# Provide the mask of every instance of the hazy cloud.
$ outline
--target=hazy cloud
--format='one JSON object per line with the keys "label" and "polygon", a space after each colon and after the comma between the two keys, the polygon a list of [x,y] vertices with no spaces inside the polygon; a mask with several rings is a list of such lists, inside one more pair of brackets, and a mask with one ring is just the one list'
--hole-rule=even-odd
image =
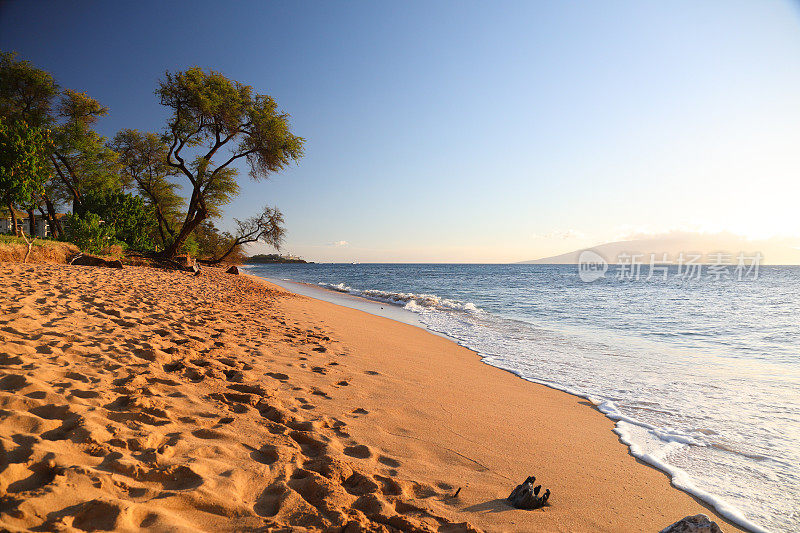
{"label": "hazy cloud", "polygon": [[341,247],[345,246],[349,246],[349,242],[344,240],[338,240],[340,241],[336,241],[329,243],[330,246]]}
{"label": "hazy cloud", "polygon": [[573,239],[581,239],[587,236],[583,233],[574,229],[566,229],[568,230],[556,231],[552,231],[548,233],[544,234],[534,234],[534,238],[541,239],[558,239],[562,240]]}

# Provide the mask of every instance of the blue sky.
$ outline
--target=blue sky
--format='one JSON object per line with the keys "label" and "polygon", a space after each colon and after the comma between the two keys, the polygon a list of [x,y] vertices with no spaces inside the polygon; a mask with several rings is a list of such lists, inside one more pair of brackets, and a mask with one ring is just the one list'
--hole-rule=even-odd
{"label": "blue sky", "polygon": [[634,234],[684,230],[707,232],[728,231],[757,238],[800,236],[796,204],[800,187],[800,9],[791,1],[725,1],[691,2],[44,2],[11,1],[0,4],[0,46],[53,73],[62,86],[88,92],[112,110],[98,127],[107,137],[124,127],[160,132],[167,117],[153,93],[164,71],[198,66],[216,69],[271,96],[291,115],[295,132],[307,138],[306,155],[299,165],[256,184],[242,174],[242,195],[230,205],[220,226],[229,228],[231,217],[244,218],[266,203],[282,208],[289,231],[285,249],[314,260],[501,262],[538,258]]}

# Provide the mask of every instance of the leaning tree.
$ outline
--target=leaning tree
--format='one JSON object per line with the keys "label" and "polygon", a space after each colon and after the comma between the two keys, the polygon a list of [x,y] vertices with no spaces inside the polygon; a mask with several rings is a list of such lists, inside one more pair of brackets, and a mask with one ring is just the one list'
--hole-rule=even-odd
{"label": "leaning tree", "polygon": [[168,73],[156,92],[162,105],[171,109],[166,135],[169,143],[167,163],[185,177],[191,186],[186,213],[177,235],[163,253],[164,257],[174,257],[191,233],[206,219],[219,215],[219,210],[238,193],[238,172],[235,163],[245,161],[254,180],[264,179],[270,174],[281,170],[302,156],[304,140],[290,132],[289,115],[279,110],[275,101],[270,96],[255,93],[252,87],[230,80],[220,73],[211,70],[207,72],[197,67],[182,72]]}

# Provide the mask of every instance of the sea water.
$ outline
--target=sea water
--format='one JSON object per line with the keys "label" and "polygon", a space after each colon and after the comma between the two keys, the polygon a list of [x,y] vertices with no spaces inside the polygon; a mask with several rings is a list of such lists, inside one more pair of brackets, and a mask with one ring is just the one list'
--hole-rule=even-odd
{"label": "sea water", "polygon": [[733,276],[680,276],[674,269],[654,278],[607,275],[590,283],[583,282],[575,265],[346,264],[277,264],[248,267],[252,273],[269,279],[297,281],[398,306],[415,313],[421,324],[433,331],[443,333],[479,353],[487,364],[511,371],[523,378],[588,398],[616,423],[616,431],[633,454],[669,474],[673,484],[707,502],[729,519],[753,531],[800,531],[800,267],[765,267],[741,280]]}

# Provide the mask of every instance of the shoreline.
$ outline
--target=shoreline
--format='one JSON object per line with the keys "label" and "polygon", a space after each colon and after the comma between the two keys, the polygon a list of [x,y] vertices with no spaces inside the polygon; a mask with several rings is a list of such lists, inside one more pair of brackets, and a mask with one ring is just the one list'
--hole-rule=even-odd
{"label": "shoreline", "polygon": [[[728,524],[752,533],[760,533],[768,531],[747,519],[738,508],[732,506],[723,500],[696,487],[681,469],[640,451],[637,445],[631,441],[630,434],[618,426],[618,422],[625,422],[648,430],[648,424],[628,418],[617,411],[615,407],[606,407],[602,401],[595,400],[588,395],[541,380],[526,377],[514,370],[486,362],[486,357],[460,340],[430,328],[420,321],[411,321],[400,320],[401,322],[446,339],[472,352],[484,365],[507,372],[524,381],[534,384],[590,402],[595,410],[614,423],[613,432],[618,436],[619,442],[626,450],[628,454],[639,462],[667,476],[672,487],[686,494],[711,511],[725,520]],[[348,306],[338,301],[339,297],[345,297],[351,300],[378,304],[403,309],[402,305],[395,302],[388,302],[305,282],[289,280],[280,280],[285,283],[277,283],[275,279],[262,277],[247,270],[247,275],[252,276],[261,281],[266,282],[293,293],[292,288],[296,286],[306,287],[311,290],[295,293],[335,305],[342,305],[389,320],[398,320],[389,313],[383,314],[374,309],[370,310],[361,306]],[[319,293],[334,295],[333,299],[318,298],[314,296]]]}
{"label": "shoreline", "polygon": [[[718,508],[712,500],[717,498],[708,494],[706,500],[696,493],[701,491],[695,488],[685,489],[676,485],[674,478],[681,471],[654,458],[644,457],[633,449],[624,432],[616,426],[616,421],[625,420],[625,416],[609,411],[604,411],[602,405],[588,396],[541,381],[537,381],[523,376],[513,370],[485,362],[485,357],[479,352],[464,344],[458,339],[431,329],[421,322],[416,323],[401,321],[405,325],[419,329],[426,333],[440,337],[471,353],[480,362],[487,367],[505,372],[522,381],[545,388],[560,394],[565,394],[581,402],[590,402],[590,407],[600,415],[614,424],[612,431],[617,435],[619,444],[623,447],[628,455],[639,463],[665,476],[673,489],[687,495],[707,510],[713,517],[738,530],[759,532],[765,530],[756,524],[751,523],[741,515],[738,509],[728,507],[725,502],[719,504],[723,509]],[[400,304],[373,299],[346,292],[337,291],[327,287],[314,285],[310,283],[287,280],[289,284],[311,288],[313,292],[320,292],[338,296],[344,296],[350,299],[401,308]],[[247,275],[295,294],[290,288],[276,282],[272,279],[261,277],[247,270]],[[348,307],[356,311],[367,313],[382,319],[396,321],[394,317],[357,307]],[[331,305],[343,306],[334,300],[328,300],[303,292],[301,296],[324,302]],[[642,424],[636,421],[636,425]]]}
{"label": "shoreline", "polygon": [[[209,274],[199,277],[138,267],[111,272],[100,267],[1,264],[3,356],[0,360],[0,442],[6,467],[0,474],[3,522],[21,530],[33,528],[215,530],[297,526],[318,530],[379,531],[388,526],[405,531],[657,531],[688,515],[706,513],[730,531],[740,530],[685,493],[673,488],[663,473],[632,458],[613,432],[614,424],[587,401],[483,363],[475,352],[421,328],[273,288],[262,277]],[[534,511],[515,510],[503,503],[510,490],[530,474],[553,492],[548,507]]]}

